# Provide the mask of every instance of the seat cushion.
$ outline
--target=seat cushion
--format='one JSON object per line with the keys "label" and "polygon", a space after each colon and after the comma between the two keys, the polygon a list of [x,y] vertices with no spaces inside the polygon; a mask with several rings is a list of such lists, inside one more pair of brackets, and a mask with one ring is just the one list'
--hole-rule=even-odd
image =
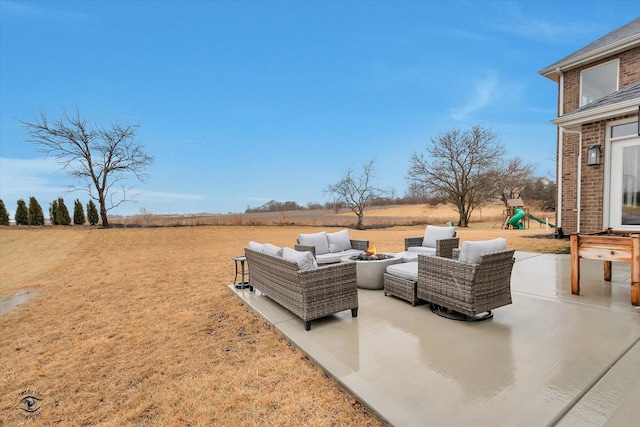
{"label": "seat cushion", "polygon": [[419,262],[415,261],[389,265],[386,269],[386,272],[391,275],[407,280],[417,282],[418,278],[418,263]]}
{"label": "seat cushion", "polygon": [[407,251],[417,253],[429,255],[436,255],[436,249],[435,247],[431,248],[431,247],[418,246],[416,247],[411,247],[407,248]]}
{"label": "seat cushion", "polygon": [[506,239],[502,238],[496,238],[496,239],[477,241],[466,241],[462,243],[460,250],[459,261],[473,264],[477,264],[481,255],[485,253],[503,250],[506,248]]}
{"label": "seat cushion", "polygon": [[299,244],[303,245],[314,246],[316,255],[326,254],[330,252],[329,247],[329,243],[327,233],[323,231],[318,233],[308,234],[298,234],[298,240]]}
{"label": "seat cushion", "polygon": [[349,233],[347,229],[345,229],[340,231],[332,233],[327,233],[328,240],[329,246],[329,252],[335,253],[351,249],[351,243]]}
{"label": "seat cushion", "polygon": [[348,250],[336,253],[316,254],[316,260],[318,264],[323,264],[336,263],[340,262],[342,257],[349,256],[358,255],[364,252],[359,250],[353,249]]}
{"label": "seat cushion", "polygon": [[297,251],[291,248],[286,247],[282,249],[282,258],[285,259],[296,262],[299,270],[308,270],[316,268],[318,266],[314,257],[312,253],[308,251]]}
{"label": "seat cushion", "polygon": [[437,240],[453,238],[455,234],[455,227],[448,227],[428,225],[425,230],[425,233],[423,239],[422,246],[435,248]]}

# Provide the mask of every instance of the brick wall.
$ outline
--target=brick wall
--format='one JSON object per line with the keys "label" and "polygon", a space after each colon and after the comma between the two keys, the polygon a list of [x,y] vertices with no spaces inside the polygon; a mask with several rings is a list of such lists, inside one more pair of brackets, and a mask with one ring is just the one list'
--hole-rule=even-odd
{"label": "brick wall", "polygon": [[[606,121],[602,121],[593,123],[582,125],[582,165],[581,188],[581,200],[580,231],[583,233],[591,233],[603,230],[603,200],[605,149],[604,151],[606,132]],[[600,165],[594,166],[587,166],[587,150],[594,145],[600,145],[601,159]]]}
{"label": "brick wall", "polygon": [[628,85],[635,82],[640,81],[640,46],[628,51],[608,57],[598,61],[564,72],[564,114],[572,111],[580,106],[580,75],[581,71],[612,60],[618,58],[620,59],[619,74],[619,87],[623,88]]}
{"label": "brick wall", "polygon": [[562,148],[563,163],[562,172],[562,228],[564,233],[571,233],[577,231],[577,205],[576,207],[577,193],[576,185],[577,179],[577,169],[579,142],[578,135],[571,133],[565,133]]}
{"label": "brick wall", "polygon": [[[588,233],[601,231],[603,227],[605,146],[607,122],[621,119],[621,117],[610,120],[583,124],[582,129],[582,147],[579,147],[579,139],[577,134],[564,132],[562,151],[563,166],[562,171],[562,229],[565,234],[576,232],[578,228],[577,187],[578,153],[580,149],[582,155],[581,174],[581,194],[580,233]],[[564,112],[567,113],[579,107],[580,95],[580,72],[585,69],[620,57],[620,66],[619,87],[622,88],[632,83],[640,81],[640,46],[624,53],[615,55],[564,73]],[[594,145],[601,145],[601,164],[597,166],[586,166],[587,150]]]}
{"label": "brick wall", "polygon": [[[636,113],[614,118],[582,125],[581,197],[580,232],[587,233],[602,231],[603,227],[604,191],[604,174],[606,158],[605,148],[606,138],[606,127],[609,122],[631,117],[637,117]],[[577,187],[579,138],[577,134],[565,133],[563,146],[562,199],[562,229],[565,234],[577,232]],[[601,154],[600,166],[587,166],[587,150],[594,145],[599,145]]]}
{"label": "brick wall", "polygon": [[640,47],[639,47],[623,53],[620,57],[620,74],[619,80],[620,89],[632,83],[640,81]]}

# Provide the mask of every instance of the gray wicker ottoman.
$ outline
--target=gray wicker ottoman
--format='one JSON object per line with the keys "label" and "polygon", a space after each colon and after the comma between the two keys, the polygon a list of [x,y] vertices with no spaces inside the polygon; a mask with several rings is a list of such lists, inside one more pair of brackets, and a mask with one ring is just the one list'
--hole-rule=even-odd
{"label": "gray wicker ottoman", "polygon": [[409,262],[401,264],[397,264],[389,266],[383,276],[384,286],[384,296],[391,295],[409,302],[414,306],[418,305],[420,301],[417,297],[417,261],[415,262]]}

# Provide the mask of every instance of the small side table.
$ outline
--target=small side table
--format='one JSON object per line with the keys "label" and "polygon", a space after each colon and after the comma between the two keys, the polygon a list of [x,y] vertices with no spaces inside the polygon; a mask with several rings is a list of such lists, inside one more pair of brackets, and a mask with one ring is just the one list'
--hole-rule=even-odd
{"label": "small side table", "polygon": [[[234,284],[235,288],[240,289],[248,288],[252,291],[252,287],[249,282],[248,278],[249,272],[248,267],[248,263],[245,256],[236,256],[231,258],[235,261],[235,273]],[[238,281],[239,276],[242,278]],[[247,264],[245,269],[245,263]]]}

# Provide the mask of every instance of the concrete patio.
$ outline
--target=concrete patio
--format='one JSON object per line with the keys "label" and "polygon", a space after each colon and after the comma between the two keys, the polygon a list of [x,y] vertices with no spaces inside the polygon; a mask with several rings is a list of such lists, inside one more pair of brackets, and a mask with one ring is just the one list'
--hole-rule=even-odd
{"label": "concrete patio", "polygon": [[630,264],[613,263],[613,282],[603,281],[602,261],[581,261],[581,296],[571,295],[569,255],[558,255],[517,252],[512,278],[513,304],[494,310],[494,319],[477,323],[459,322],[442,318],[432,313],[426,304],[414,307],[402,300],[384,296],[382,290],[359,290],[359,313],[356,319],[347,311],[312,322],[312,329],[306,332],[302,321],[260,293],[228,287],[243,301],[268,321],[311,359],[387,422],[395,426],[468,425],[492,426],[597,425],[622,426],[638,425],[640,412],[640,308],[630,305]]}

